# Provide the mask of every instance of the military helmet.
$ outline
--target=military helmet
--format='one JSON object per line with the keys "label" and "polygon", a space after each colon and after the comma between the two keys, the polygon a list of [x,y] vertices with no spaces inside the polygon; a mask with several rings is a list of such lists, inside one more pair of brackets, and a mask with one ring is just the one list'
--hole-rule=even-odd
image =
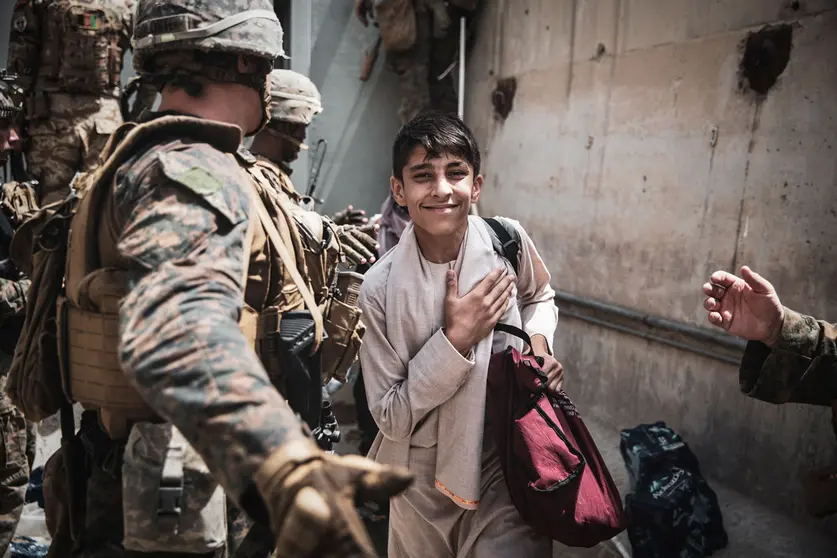
{"label": "military helmet", "polygon": [[311,123],[314,117],[322,111],[321,96],[317,88],[309,78],[297,72],[289,70],[279,69],[272,72],[270,76],[270,93],[271,97],[270,108],[271,120],[307,125]]}
{"label": "military helmet", "polygon": [[154,73],[153,62],[154,55],[162,52],[191,50],[248,55],[274,62],[276,58],[284,55],[282,28],[269,0],[139,0],[136,10],[136,22],[132,41],[134,70],[139,74]]}

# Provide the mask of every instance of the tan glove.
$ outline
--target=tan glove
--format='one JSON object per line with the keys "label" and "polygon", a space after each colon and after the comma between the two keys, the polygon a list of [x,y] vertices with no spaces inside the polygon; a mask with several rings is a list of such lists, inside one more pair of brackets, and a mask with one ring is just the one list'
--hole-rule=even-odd
{"label": "tan glove", "polygon": [[344,225],[337,227],[337,235],[347,259],[350,264],[355,265],[369,264],[374,263],[377,257],[377,251],[379,247],[377,240],[377,234],[380,227],[376,224],[370,224],[358,227],[354,225]]}
{"label": "tan glove", "polygon": [[357,455],[339,456],[325,454],[310,438],[290,442],[271,455],[256,474],[255,481],[268,509],[276,540],[275,558],[372,558],[376,556],[373,544],[355,508],[355,499],[385,499],[400,493],[410,485],[413,477],[408,471],[384,466]]}

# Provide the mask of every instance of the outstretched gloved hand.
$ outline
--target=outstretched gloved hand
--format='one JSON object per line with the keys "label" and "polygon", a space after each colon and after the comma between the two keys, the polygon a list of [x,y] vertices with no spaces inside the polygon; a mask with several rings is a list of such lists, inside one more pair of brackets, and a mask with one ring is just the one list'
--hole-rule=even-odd
{"label": "outstretched gloved hand", "polygon": [[408,471],[381,465],[358,455],[339,456],[326,454],[309,439],[290,442],[269,457],[256,474],[256,484],[267,506],[276,539],[276,558],[372,558],[376,556],[373,544],[355,507],[355,500],[372,500],[385,499],[400,493],[410,485],[413,477]]}
{"label": "outstretched gloved hand", "polygon": [[369,223],[369,219],[365,217],[366,213],[365,210],[355,210],[351,204],[345,210],[335,213],[332,219],[336,225],[364,225]]}
{"label": "outstretched gloved hand", "polygon": [[337,227],[337,236],[340,241],[347,259],[350,264],[357,266],[375,262],[379,246],[377,240],[377,235],[380,227],[376,224],[369,224],[364,226],[344,225]]}

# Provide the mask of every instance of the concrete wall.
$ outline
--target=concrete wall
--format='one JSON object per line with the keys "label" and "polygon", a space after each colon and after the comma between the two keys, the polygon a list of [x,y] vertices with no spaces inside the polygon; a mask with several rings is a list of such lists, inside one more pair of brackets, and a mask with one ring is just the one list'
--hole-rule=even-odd
{"label": "concrete wall", "polygon": [[399,100],[397,79],[394,74],[386,69],[382,52],[371,78],[365,83],[358,80],[365,51],[374,45],[376,37],[375,28],[364,28],[353,16],[353,3],[342,0],[312,0],[313,13],[312,32],[312,45],[309,76],[319,88],[323,96],[324,111],[314,122],[309,133],[309,144],[313,147],[321,137],[328,141],[328,153],[320,174],[318,194],[326,199],[322,212],[331,213],[352,204],[372,214],[378,211],[389,189],[391,143],[399,126],[397,112]]}
{"label": "concrete wall", "polygon": [[[484,148],[486,184],[480,213],[508,215],[522,220],[549,263],[556,288],[684,322],[706,326],[700,287],[713,270],[749,264],[772,280],[787,306],[837,320],[837,291],[832,287],[837,267],[831,234],[837,225],[837,204],[834,200],[837,145],[837,69],[831,57],[837,50],[837,3],[827,0],[718,0],[487,0],[475,50],[470,60],[466,117]],[[559,355],[568,369],[567,390],[586,410],[621,428],[661,419],[680,431],[695,449],[709,474],[802,518],[799,478],[806,470],[835,461],[836,447],[827,412],[795,405],[777,407],[752,401],[739,394],[735,367],[566,318],[558,331]],[[781,20],[793,23],[793,45],[788,66],[764,99],[740,90],[738,70],[747,33]],[[497,79],[513,76],[518,82],[512,110],[505,122],[495,118],[490,98]]]}

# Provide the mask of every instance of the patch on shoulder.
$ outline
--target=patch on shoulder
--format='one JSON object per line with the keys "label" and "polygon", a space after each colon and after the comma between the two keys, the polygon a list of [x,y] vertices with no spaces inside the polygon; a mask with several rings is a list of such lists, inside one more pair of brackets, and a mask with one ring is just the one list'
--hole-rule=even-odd
{"label": "patch on shoulder", "polygon": [[208,145],[191,145],[157,154],[157,160],[163,175],[171,181],[191,191],[202,198],[234,224],[246,219],[247,196],[247,176],[238,163],[231,155],[221,152]]}
{"label": "patch on shoulder", "polygon": [[221,190],[230,179],[228,167],[230,162],[223,154],[217,153],[217,157],[207,157],[203,150],[189,149],[160,153],[158,156],[163,172],[168,178],[181,184],[197,194],[205,197],[216,193]]}
{"label": "patch on shoulder", "polygon": [[179,174],[177,178],[179,182],[201,196],[205,196],[213,194],[219,191],[222,187],[223,183],[207,170],[201,167],[192,167]]}

